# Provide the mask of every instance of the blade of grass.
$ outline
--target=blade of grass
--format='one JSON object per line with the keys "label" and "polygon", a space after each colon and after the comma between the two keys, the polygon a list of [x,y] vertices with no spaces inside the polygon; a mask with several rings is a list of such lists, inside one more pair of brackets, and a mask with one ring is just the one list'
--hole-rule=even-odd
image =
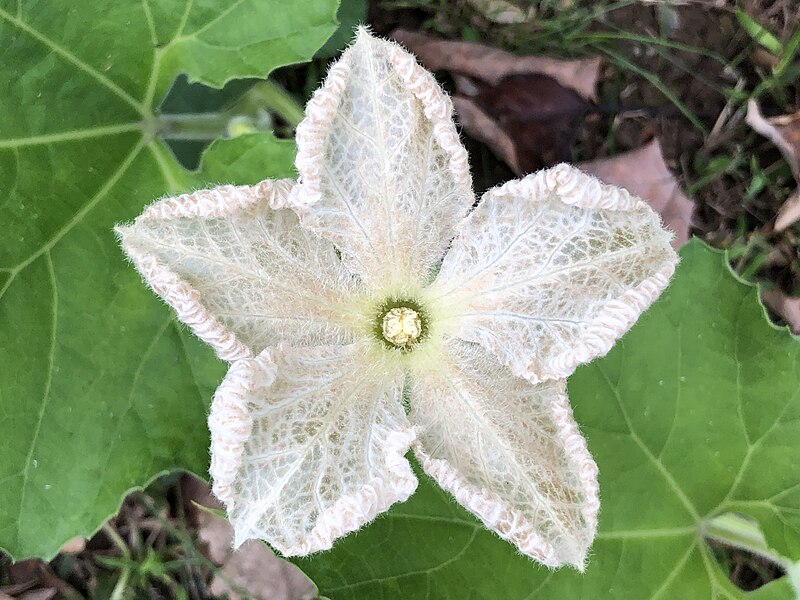
{"label": "blade of grass", "polygon": [[753,40],[773,54],[780,57],[783,53],[783,47],[779,40],[768,30],[756,21],[740,8],[736,10],[736,17],[742,27]]}
{"label": "blade of grass", "polygon": [[708,135],[708,130],[695,114],[653,73],[636,65],[620,54],[612,50],[601,46],[596,48],[598,51],[603,52],[619,67],[627,69],[634,72],[645,79],[660,91],[691,123],[695,127],[705,135]]}
{"label": "blade of grass", "polygon": [[776,77],[781,77],[789,66],[791,65],[800,46],[800,26],[798,28],[788,41],[783,49],[783,54],[779,63],[775,68],[773,72]]}

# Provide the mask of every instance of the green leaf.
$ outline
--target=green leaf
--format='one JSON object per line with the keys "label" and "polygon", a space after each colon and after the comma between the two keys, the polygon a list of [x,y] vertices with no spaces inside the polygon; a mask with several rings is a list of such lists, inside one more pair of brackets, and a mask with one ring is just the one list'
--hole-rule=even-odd
{"label": "green leaf", "polygon": [[[585,575],[566,568],[552,572],[517,554],[513,547],[487,531],[424,476],[415,495],[360,532],[338,542],[332,551],[294,561],[319,585],[320,593],[335,600],[381,598],[601,600],[605,599],[748,598],[728,581],[701,535],[706,524],[714,517],[733,512],[749,515],[758,521],[771,549],[796,562],[800,556],[800,464],[797,459],[800,436],[800,345],[791,335],[768,324],[754,289],[734,279],[721,255],[694,241],[682,249],[682,262],[671,286],[608,356],[581,368],[569,381],[575,413],[599,466],[602,503],[600,529]],[[751,598],[794,598],[789,583],[781,579],[760,589]]]}
{"label": "green leaf", "polygon": [[233,77],[264,76],[277,66],[309,59],[335,29],[336,0],[311,0],[298,4],[281,0],[101,2],[35,2],[0,0],[0,222],[4,226],[0,252],[0,421],[0,546],[17,558],[35,555],[50,558],[69,537],[91,533],[117,506],[127,490],[145,484],[158,473],[178,467],[205,474],[208,460],[207,405],[224,368],[207,348],[174,322],[170,312],[142,283],[117,246],[112,225],[134,218],[146,204],[161,196],[217,183],[251,183],[266,177],[291,175],[294,144],[258,134],[217,143],[206,153],[199,173],[183,170],[162,141],[155,137],[158,103],[179,72],[216,86]]}
{"label": "green leaf", "polygon": [[333,35],[317,53],[317,57],[322,58],[329,58],[335,56],[340,52],[352,41],[355,29],[358,25],[366,22],[367,14],[367,5],[366,0],[342,0],[340,4],[337,16],[339,23],[339,27]]}

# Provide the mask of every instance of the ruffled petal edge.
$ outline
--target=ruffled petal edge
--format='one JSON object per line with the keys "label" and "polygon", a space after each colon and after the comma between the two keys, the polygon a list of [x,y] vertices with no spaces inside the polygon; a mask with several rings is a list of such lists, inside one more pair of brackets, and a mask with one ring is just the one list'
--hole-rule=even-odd
{"label": "ruffled petal edge", "polygon": [[[385,448],[386,459],[390,472],[397,476],[397,482],[388,481],[381,477],[375,477],[353,494],[344,495],[332,506],[321,513],[311,533],[304,542],[290,546],[269,542],[285,556],[303,556],[330,549],[336,540],[364,526],[395,503],[407,500],[417,488],[418,481],[405,457],[406,453],[416,439],[415,429],[390,433]],[[248,413],[245,399],[254,382],[253,373],[269,379],[264,383],[271,384],[275,377],[275,365],[265,350],[257,357],[234,362],[215,394],[208,421],[211,437],[211,463],[209,472],[212,477],[212,492],[232,511],[235,503],[232,488],[237,472],[241,466],[244,446],[252,431],[253,423]],[[234,547],[238,547],[250,538],[235,531]]]}
{"label": "ruffled petal edge", "polygon": [[[588,324],[574,343],[573,348],[554,357],[549,361],[546,370],[550,376],[562,378],[571,375],[578,366],[608,353],[620,337],[629,330],[645,310],[647,310],[667,287],[675,270],[675,264],[669,264],[618,298],[610,301]],[[542,379],[529,370],[523,375],[533,383],[537,383]]]}
{"label": "ruffled petal edge", "polygon": [[[620,296],[608,302],[585,327],[581,335],[575,340],[573,349],[563,352],[544,363],[544,367],[534,368],[535,362],[530,362],[526,368],[514,368],[515,373],[535,384],[551,379],[568,377],[580,365],[607,354],[619,338],[627,332],[668,286],[679,261],[679,256],[671,249],[672,259],[660,269]],[[623,188],[602,183],[599,179],[565,163],[560,164],[509,182],[487,191],[481,201],[485,202],[488,195],[499,197],[505,195],[529,198],[533,201],[555,194],[562,203],[590,209],[594,208],[618,211],[631,211],[643,209],[653,212],[651,207],[644,201]],[[457,234],[462,231],[471,217],[471,212],[456,228]],[[665,229],[671,240],[674,233]]]}
{"label": "ruffled petal edge", "polygon": [[[553,546],[542,537],[522,513],[510,506],[497,494],[489,490],[477,488],[463,481],[456,470],[447,460],[430,458],[420,443],[415,442],[414,452],[425,473],[432,477],[443,489],[452,494],[456,501],[478,517],[485,526],[503,539],[509,541],[522,553],[552,568],[563,566]],[[571,460],[577,467],[577,473],[586,496],[581,512],[592,540],[595,536],[600,506],[597,464],[593,459],[573,417],[567,396],[563,391],[553,404],[552,413],[558,429],[558,434]],[[583,561],[572,564],[581,572],[585,571],[586,561],[585,557]]]}
{"label": "ruffled petal edge", "polygon": [[[630,329],[640,316],[660,295],[668,286],[677,264],[677,259],[664,267],[618,298],[611,301],[591,320],[575,343],[574,349],[550,359],[547,369],[554,377],[565,377],[573,373],[578,366],[608,353],[619,338]],[[646,202],[620,187],[604,184],[599,180],[569,165],[562,163],[528,178],[510,182],[497,190],[529,194],[540,194],[557,189],[562,202],[582,207],[626,211],[649,207]],[[534,383],[540,379],[529,371],[525,376]]]}
{"label": "ruffled petal edge", "polygon": [[[320,170],[324,149],[326,133],[338,107],[341,96],[345,89],[351,68],[346,50],[344,56],[331,67],[323,85],[315,91],[305,108],[305,118],[296,129],[297,151],[295,165],[301,177],[303,197],[294,196],[293,201],[307,205],[313,204],[321,197]],[[375,38],[376,42],[390,45],[389,59],[406,86],[421,103],[426,117],[433,122],[434,139],[449,155],[448,165],[456,183],[471,188],[471,177],[466,150],[461,143],[454,123],[452,102],[439,86],[432,74],[418,64],[413,55],[396,43]],[[356,42],[363,37],[372,38],[367,28],[358,27]]]}
{"label": "ruffled petal edge", "polygon": [[[115,231],[126,254],[151,288],[170,306],[174,309],[178,318],[187,325],[201,339],[210,345],[221,359],[228,361],[252,357],[252,351],[202,305],[200,293],[191,285],[171,270],[157,257],[125,242],[126,226],[116,227]],[[273,209],[285,208],[287,198],[295,183],[292,179],[266,180],[254,186],[238,186],[226,185],[162,199],[152,204],[137,218],[135,222],[165,221],[183,218],[208,218],[223,217],[258,203],[265,202]]]}

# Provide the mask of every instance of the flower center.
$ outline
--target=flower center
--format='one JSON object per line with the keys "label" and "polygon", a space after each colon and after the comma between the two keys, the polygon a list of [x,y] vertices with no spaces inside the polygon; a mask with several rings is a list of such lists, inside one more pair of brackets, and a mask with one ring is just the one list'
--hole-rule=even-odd
{"label": "flower center", "polygon": [[399,306],[390,309],[384,314],[381,325],[382,334],[385,340],[394,346],[401,348],[408,348],[418,340],[422,333],[422,320],[416,310],[405,306]]}

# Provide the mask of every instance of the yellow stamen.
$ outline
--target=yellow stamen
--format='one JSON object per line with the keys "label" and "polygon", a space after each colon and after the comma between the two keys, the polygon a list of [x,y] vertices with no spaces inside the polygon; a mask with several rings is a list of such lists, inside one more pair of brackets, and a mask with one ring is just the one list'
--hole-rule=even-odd
{"label": "yellow stamen", "polygon": [[422,322],[417,312],[411,308],[405,307],[395,307],[388,311],[384,316],[382,322],[382,330],[383,336],[387,341],[395,346],[403,348],[407,347],[414,343],[420,336],[422,329]]}

